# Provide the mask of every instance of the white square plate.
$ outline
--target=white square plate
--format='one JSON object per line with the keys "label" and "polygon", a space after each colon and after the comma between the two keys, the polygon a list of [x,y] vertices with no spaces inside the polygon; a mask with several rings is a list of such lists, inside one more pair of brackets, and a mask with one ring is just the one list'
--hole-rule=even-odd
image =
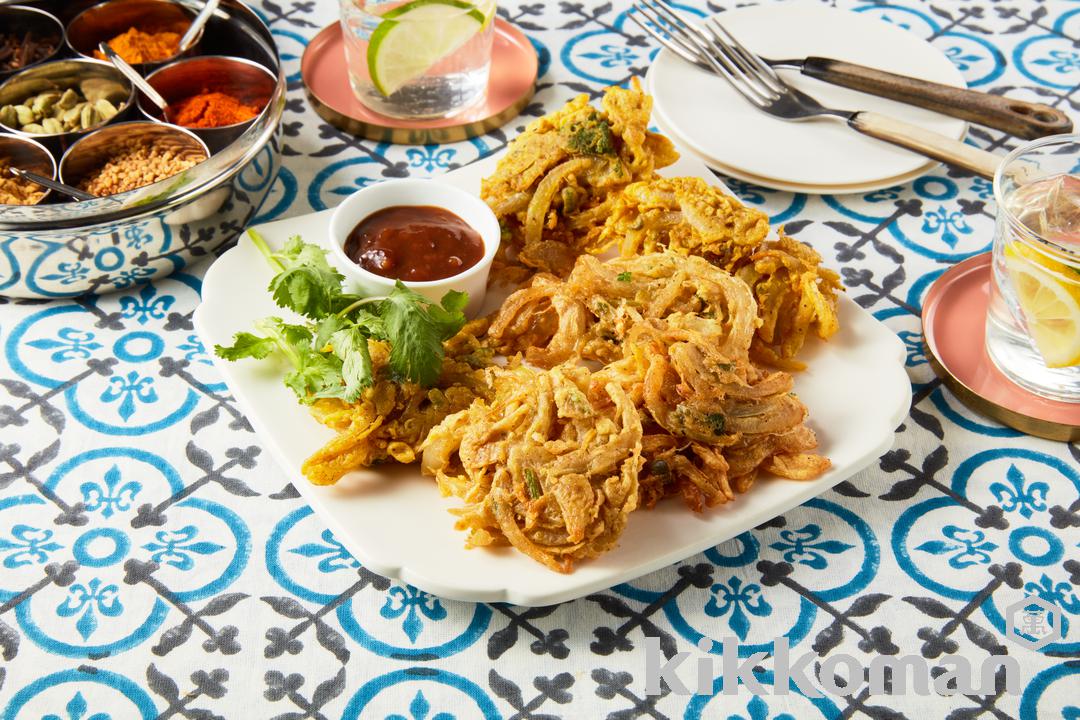
{"label": "white square plate", "polygon": [[[796,375],[795,388],[811,413],[809,423],[819,437],[820,451],[832,460],[832,468],[819,479],[806,483],[765,477],[733,502],[696,515],[675,498],[650,511],[633,512],[617,548],[594,560],[581,563],[572,574],[557,574],[511,548],[465,550],[465,534],[454,529],[454,517],[447,512],[459,501],[442,497],[432,479],[421,476],[417,466],[388,466],[351,474],[334,487],[311,486],[299,469],[306,458],[333,437],[334,432],[318,423],[282,383],[283,367],[267,361],[214,362],[267,450],[292,478],[295,486],[349,551],[371,571],[450,599],[542,606],[569,600],[622,583],[686,558],[752,528],[821,493],[863,469],[891,447],[895,429],[907,414],[912,390],[904,366],[904,346],[892,332],[844,295],[839,308],[841,331],[828,342],[810,341],[800,357],[810,366]],[[258,318],[283,314],[266,290],[273,272],[245,235],[207,271],[203,284],[203,301],[194,314],[195,326],[207,346],[230,343],[235,332],[249,330]],[[331,210],[261,225],[257,229],[272,247],[279,247],[295,233],[310,242],[325,242]],[[498,159],[490,157],[444,175],[441,179],[477,193],[481,178],[491,173]],[[662,173],[671,176],[699,176],[720,184],[701,162],[686,156]]]}

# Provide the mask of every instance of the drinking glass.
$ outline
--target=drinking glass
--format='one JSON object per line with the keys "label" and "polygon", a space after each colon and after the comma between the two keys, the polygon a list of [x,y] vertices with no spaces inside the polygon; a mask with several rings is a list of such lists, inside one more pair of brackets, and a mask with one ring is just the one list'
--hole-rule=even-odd
{"label": "drinking glass", "polygon": [[496,0],[410,0],[340,0],[340,15],[344,36],[346,60],[351,87],[359,101],[376,112],[400,119],[428,119],[452,116],[481,101],[487,88],[491,57]]}
{"label": "drinking glass", "polygon": [[993,252],[993,272],[986,329],[986,350],[996,365],[1010,380],[1045,398],[1080,403],[1080,174],[1080,135],[1056,135],[1021,146],[1004,158],[995,175],[994,188],[997,210]]}

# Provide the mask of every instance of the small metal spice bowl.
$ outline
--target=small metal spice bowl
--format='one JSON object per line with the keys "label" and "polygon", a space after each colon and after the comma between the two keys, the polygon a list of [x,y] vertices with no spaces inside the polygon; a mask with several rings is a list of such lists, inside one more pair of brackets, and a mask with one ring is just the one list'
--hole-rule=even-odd
{"label": "small metal spice bowl", "polygon": [[29,181],[14,177],[9,172],[10,166],[39,174],[50,179],[56,179],[57,167],[54,157],[43,145],[27,138],[9,134],[0,134],[0,207],[13,204],[28,205],[36,205],[44,201],[52,190],[33,186],[33,192],[39,193],[37,199],[29,203],[11,203],[8,195],[13,187],[34,185]]}
{"label": "small metal spice bowl", "polygon": [[[185,160],[194,160],[193,168],[210,157],[210,153],[203,141],[188,130],[172,125],[142,121],[134,121],[107,126],[80,139],[67,150],[60,161],[59,174],[61,182],[93,193],[82,185],[88,178],[121,153],[141,145],[150,145],[163,150],[172,151],[175,157]],[[139,191],[150,197],[180,186],[184,181],[187,168],[158,181],[132,187],[121,192]]]}
{"label": "small metal spice bowl", "polygon": [[[265,109],[277,85],[277,76],[264,66],[251,60],[225,56],[202,56],[180,60],[160,68],[147,76],[147,80],[169,103],[170,120],[193,132],[205,142],[213,153],[229,145],[241,135]],[[207,92],[220,92],[234,97],[245,104],[258,106],[259,112],[252,118],[242,122],[214,127],[196,127],[179,123],[173,108],[185,100]],[[158,108],[139,92],[138,106],[143,115],[157,122],[166,122]]]}
{"label": "small metal spice bowl", "polygon": [[[17,134],[37,140],[58,155],[79,137],[113,120],[121,120],[133,104],[133,85],[111,64],[89,59],[56,60],[31,68],[11,77],[0,86],[0,126]],[[28,111],[34,113],[34,123],[40,126],[45,122],[37,116],[48,116],[60,124],[59,133],[53,125],[48,132],[25,132],[22,116],[6,117],[15,111],[8,108],[26,108],[19,112],[26,116]],[[107,99],[115,114],[104,113],[97,105],[98,99]],[[75,92],[85,99],[72,101],[68,90]],[[66,116],[78,107],[78,118]],[[59,113],[60,119],[54,118]]]}
{"label": "small metal spice bowl", "polygon": [[[107,42],[132,28],[148,32],[172,31],[181,34],[189,27],[195,16],[195,11],[179,3],[168,0],[108,0],[85,10],[69,22],[66,29],[67,44],[78,55],[90,58],[96,58],[95,52],[101,42]],[[144,74],[152,69],[176,59],[180,54],[174,54],[170,57],[148,62],[128,62]],[[183,55],[195,55],[204,31],[200,30],[191,46]]]}
{"label": "small metal spice bowl", "polygon": [[[0,80],[53,58],[65,46],[65,36],[64,27],[59,19],[45,11],[25,6],[0,6]],[[44,41],[52,39],[47,47]],[[4,40],[11,40],[10,45]]]}

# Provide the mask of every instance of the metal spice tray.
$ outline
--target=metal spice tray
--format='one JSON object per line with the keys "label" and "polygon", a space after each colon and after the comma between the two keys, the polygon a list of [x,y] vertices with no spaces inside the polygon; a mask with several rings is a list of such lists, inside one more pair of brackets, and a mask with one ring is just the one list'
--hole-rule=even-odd
{"label": "metal spice tray", "polygon": [[[122,194],[79,203],[53,201],[39,206],[0,206],[0,296],[50,298],[109,292],[172,273],[232,240],[253,217],[268,194],[280,166],[280,121],[284,107],[286,83],[273,37],[259,17],[239,0],[224,0],[207,25],[196,50],[199,55],[219,54],[243,58],[263,65],[277,76],[276,88],[263,111],[237,139],[213,153],[209,159],[169,179]],[[96,2],[47,0],[22,4],[56,14],[65,24]],[[140,118],[133,103],[106,125]],[[50,62],[75,56],[66,46]],[[43,142],[58,160],[63,147]],[[202,3],[178,2],[196,12]]]}

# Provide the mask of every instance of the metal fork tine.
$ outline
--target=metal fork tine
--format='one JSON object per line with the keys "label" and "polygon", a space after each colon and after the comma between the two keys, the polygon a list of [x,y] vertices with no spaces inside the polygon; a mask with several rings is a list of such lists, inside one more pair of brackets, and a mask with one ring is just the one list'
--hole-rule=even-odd
{"label": "metal fork tine", "polygon": [[721,49],[738,62],[748,73],[752,74],[763,84],[775,93],[782,93],[785,89],[784,83],[775,72],[756,55],[740,43],[713,17],[705,22],[705,26]]}
{"label": "metal fork tine", "polygon": [[745,58],[734,50],[724,39],[715,35],[711,42],[716,52],[727,57],[731,64],[743,74],[747,82],[757,83],[766,95],[775,96],[782,90],[766,79],[761,77],[756,67]]}
{"label": "metal fork tine", "polygon": [[768,83],[764,82],[757,72],[752,66],[748,66],[730,47],[709,37],[707,41],[708,47],[702,50],[715,57],[726,65],[730,71],[740,78],[746,85],[767,101],[774,99],[779,95],[778,91]]}
{"label": "metal fork tine", "polygon": [[[647,4],[648,0],[640,0],[631,8],[648,20],[652,27],[644,24],[631,12],[630,16],[637,25],[659,41],[663,46],[692,63],[718,73],[725,78],[733,85],[738,85],[739,81],[723,66],[719,65],[714,57],[703,49],[701,41],[691,35],[682,27],[676,24],[679,19],[676,15],[674,20],[661,10]],[[756,102],[756,98],[746,98]]]}
{"label": "metal fork tine", "polygon": [[[758,101],[769,102],[777,96],[778,90],[758,78],[758,74],[750,67],[746,67],[734,52],[726,51],[717,44],[712,33],[704,31],[686,21],[677,11],[663,0],[641,0],[641,2],[649,2],[663,11],[664,18],[673,23],[678,23],[677,29],[698,47],[699,52],[711,66],[715,67],[714,59],[723,64],[728,75],[740,79],[742,84],[737,89],[751,92]],[[729,82],[733,82],[729,76]]]}
{"label": "metal fork tine", "polygon": [[764,62],[759,55],[750,50],[729,32],[717,18],[714,17],[710,19],[714,30],[718,30],[726,39],[728,43],[736,49],[766,75],[778,83],[783,83],[783,81],[771,66]]}
{"label": "metal fork tine", "polygon": [[[658,41],[661,45],[670,50],[689,62],[702,66],[704,65],[697,48],[686,43],[679,37],[666,32],[664,24],[654,15],[650,15],[648,10],[641,5],[634,5],[628,14],[629,18],[635,22],[639,27]],[[638,18],[638,14],[645,18],[645,22]]]}
{"label": "metal fork tine", "polygon": [[700,39],[707,42],[709,39],[707,35],[697,27],[689,23],[680,15],[676,9],[663,0],[640,0],[641,4],[651,3],[655,10],[661,14],[673,24],[680,29],[696,35]]}
{"label": "metal fork tine", "polygon": [[[657,23],[668,36],[680,40],[683,47],[691,50],[702,59],[715,71],[722,76],[741,94],[749,101],[759,106],[772,101],[777,94],[764,83],[756,82],[756,75],[748,72],[736,64],[722,51],[718,48],[709,35],[686,22],[669,6],[661,0],[639,0],[636,7],[641,12],[645,6],[656,15],[663,18],[664,23]],[[643,12],[646,17],[650,16]]]}

